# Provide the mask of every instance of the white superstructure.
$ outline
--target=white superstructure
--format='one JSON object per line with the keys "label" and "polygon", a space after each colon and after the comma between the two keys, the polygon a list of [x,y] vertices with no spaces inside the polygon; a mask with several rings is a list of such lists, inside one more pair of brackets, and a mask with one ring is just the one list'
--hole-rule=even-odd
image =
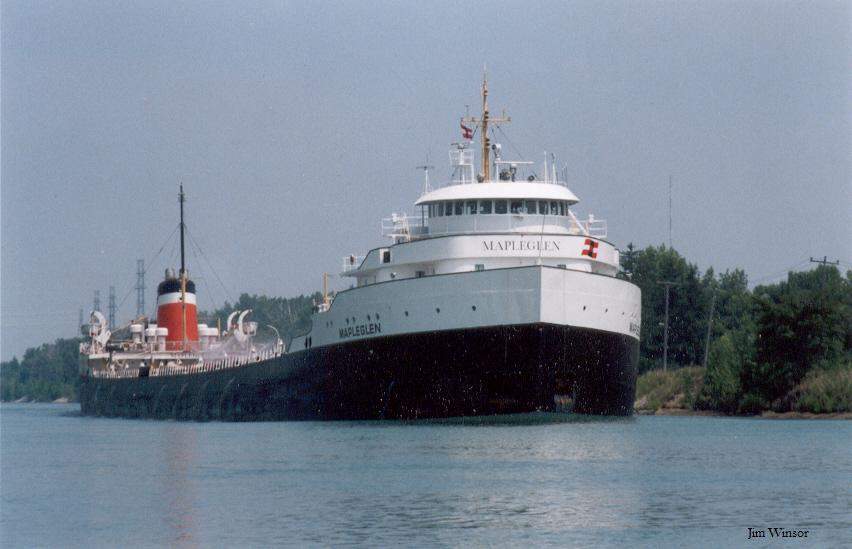
{"label": "white superstructure", "polygon": [[[637,287],[616,277],[619,270],[619,251],[606,238],[606,223],[591,216],[580,221],[571,209],[579,200],[558,177],[555,165],[503,159],[501,146],[488,138],[489,124],[508,121],[507,117],[490,118],[487,101],[487,82],[483,83],[483,117],[461,119],[467,141],[453,144],[450,157],[453,174],[449,182],[435,190],[429,187],[427,170],[423,194],[415,203],[418,215],[394,214],[382,222],[382,232],[392,243],[372,250],[364,256],[345,256],[341,276],[352,280],[351,288],[324,302],[314,316],[311,331],[291,343],[292,352],[354,340],[425,332],[505,325],[547,323],[618,333],[639,339],[640,295]],[[467,123],[481,133],[481,169],[476,174],[472,144],[473,130]]]}

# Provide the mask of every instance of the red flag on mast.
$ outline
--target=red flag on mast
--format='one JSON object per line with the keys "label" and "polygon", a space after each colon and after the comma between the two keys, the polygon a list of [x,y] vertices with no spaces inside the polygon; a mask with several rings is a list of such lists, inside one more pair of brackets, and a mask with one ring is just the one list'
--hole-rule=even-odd
{"label": "red flag on mast", "polygon": [[465,125],[462,121],[460,124],[462,131],[462,135],[464,139],[472,139],[473,137],[473,130]]}

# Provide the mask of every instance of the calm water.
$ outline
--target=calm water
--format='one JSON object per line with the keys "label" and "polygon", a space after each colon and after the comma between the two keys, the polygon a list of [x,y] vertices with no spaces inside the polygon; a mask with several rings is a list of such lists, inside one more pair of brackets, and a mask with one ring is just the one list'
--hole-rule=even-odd
{"label": "calm water", "polygon": [[[339,423],[187,423],[81,418],[75,405],[3,405],[0,412],[2,462],[0,543],[4,547],[54,546],[263,546],[274,544],[452,545],[669,546],[769,545],[746,540],[746,528],[774,526],[808,529],[811,545],[844,546],[852,543],[852,421],[777,421],[719,418],[642,417],[624,420],[590,420],[576,417],[528,415],[482,422],[414,423],[377,422]],[[774,545],[804,546],[803,541],[786,539]]]}

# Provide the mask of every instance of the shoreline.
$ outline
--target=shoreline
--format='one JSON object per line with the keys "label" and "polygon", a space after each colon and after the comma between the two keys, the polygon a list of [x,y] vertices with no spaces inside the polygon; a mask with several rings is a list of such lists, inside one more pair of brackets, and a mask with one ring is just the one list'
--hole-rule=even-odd
{"label": "shoreline", "polygon": [[[784,412],[764,411],[759,414],[753,415],[730,414],[709,410],[694,410],[682,408],[661,408],[656,410],[640,409],[634,410],[634,416],[649,416],[653,415],[675,417],[718,417],[741,418],[776,420],[852,420],[852,412],[839,412],[819,414],[808,412]],[[46,405],[59,404],[79,404],[79,401],[67,399],[63,397],[52,401],[35,401],[19,399],[12,401],[0,401],[0,404],[42,404]]]}
{"label": "shoreline", "polygon": [[769,410],[754,415],[734,414],[728,414],[716,411],[708,410],[694,410],[682,408],[662,408],[655,410],[635,410],[636,415],[678,416],[683,417],[720,417],[743,418],[776,420],[781,419],[812,420],[818,420],[835,419],[848,420],[852,419],[852,412],[838,412],[819,414],[808,412],[798,412],[794,411],[784,412],[776,412]]}

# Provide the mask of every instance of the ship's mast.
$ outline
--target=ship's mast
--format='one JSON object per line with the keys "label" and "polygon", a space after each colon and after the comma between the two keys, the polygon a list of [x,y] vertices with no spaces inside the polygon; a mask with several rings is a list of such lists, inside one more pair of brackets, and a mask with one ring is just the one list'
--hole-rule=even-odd
{"label": "ship's mast", "polygon": [[488,136],[488,126],[490,122],[497,123],[504,123],[511,122],[511,118],[506,116],[504,112],[502,117],[491,118],[487,98],[488,94],[487,77],[487,73],[484,73],[482,87],[482,114],[481,118],[471,117],[465,117],[463,121],[479,126],[481,133],[481,142],[482,146],[481,157],[481,170],[482,180],[486,182],[491,180],[490,171],[490,139]]}
{"label": "ship's mast", "polygon": [[187,280],[185,265],[185,234],[184,211],[185,194],[181,183],[179,196],[180,212],[180,242],[181,264],[179,274],[180,278],[181,298],[181,309],[182,313],[181,320],[182,342],[183,340],[182,350],[186,351],[187,342],[186,331],[186,278]]}
{"label": "ship's mast", "polygon": [[185,247],[184,232],[185,228],[184,221],[184,208],[185,196],[182,184],[180,186],[179,200],[180,208],[180,243],[181,261],[181,265],[179,273],[182,278],[185,273]]}

